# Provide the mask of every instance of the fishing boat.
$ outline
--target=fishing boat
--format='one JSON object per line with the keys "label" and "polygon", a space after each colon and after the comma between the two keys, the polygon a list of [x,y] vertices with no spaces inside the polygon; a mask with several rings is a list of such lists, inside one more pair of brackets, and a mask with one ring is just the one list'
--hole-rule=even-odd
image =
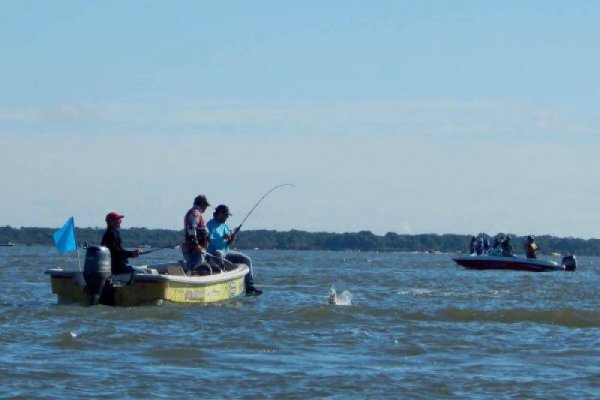
{"label": "fishing boat", "polygon": [[99,246],[88,246],[84,271],[66,270],[59,268],[47,269],[44,273],[50,276],[52,293],[56,294],[60,304],[73,304],[90,305],[101,304],[121,306],[158,305],[165,303],[201,304],[221,302],[243,295],[245,290],[244,279],[250,268],[244,264],[236,264],[224,265],[223,269],[212,267],[196,276],[185,274],[183,261],[136,267],[137,271],[130,274],[110,275],[110,254],[107,248]]}
{"label": "fishing boat", "polygon": [[489,269],[510,270],[537,272],[543,272],[559,270],[563,270],[572,271],[576,269],[576,258],[572,255],[563,257],[561,264],[551,261],[540,259],[533,259],[521,257],[514,255],[506,255],[499,252],[492,252],[488,254],[478,255],[464,255],[452,258],[457,264],[468,269],[485,270]]}
{"label": "fishing boat", "polygon": [[5,247],[10,247],[15,246],[15,244],[11,242],[6,242],[8,243],[0,243],[0,246]]}

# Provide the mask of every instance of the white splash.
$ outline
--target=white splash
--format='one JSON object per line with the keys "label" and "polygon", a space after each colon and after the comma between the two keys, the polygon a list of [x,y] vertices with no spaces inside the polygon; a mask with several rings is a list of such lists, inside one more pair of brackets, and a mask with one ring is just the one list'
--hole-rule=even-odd
{"label": "white splash", "polygon": [[351,305],[352,298],[352,294],[348,291],[344,291],[338,295],[337,294],[335,289],[333,285],[329,291],[328,303],[334,305]]}
{"label": "white splash", "polygon": [[411,295],[416,296],[429,295],[433,294],[433,291],[429,289],[422,289],[416,288],[418,289],[402,290],[398,291],[398,294],[403,295]]}
{"label": "white splash", "polygon": [[60,337],[68,340],[72,339],[76,339],[78,337],[77,333],[73,332],[74,331],[70,331],[68,332],[64,332],[60,333]]}

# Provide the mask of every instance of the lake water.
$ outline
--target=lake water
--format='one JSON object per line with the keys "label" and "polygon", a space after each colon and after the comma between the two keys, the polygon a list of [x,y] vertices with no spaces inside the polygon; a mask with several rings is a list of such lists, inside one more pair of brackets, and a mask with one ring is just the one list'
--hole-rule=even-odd
{"label": "lake water", "polygon": [[[484,399],[579,399],[600,397],[600,258],[580,257],[577,272],[534,273],[503,271],[468,271],[454,265],[449,254],[419,254],[346,252],[247,251],[254,261],[256,285],[265,291],[264,296],[240,299],[226,304],[203,306],[153,306],[130,308],[60,306],[50,291],[49,278],[43,274],[44,268],[78,265],[74,253],[60,256],[51,247],[0,247],[0,267],[4,275],[0,293],[0,398],[113,398],[302,399],[461,398]],[[146,263],[169,261],[180,257],[176,250],[164,250],[136,260]],[[349,305],[328,305],[328,294],[332,284]]]}

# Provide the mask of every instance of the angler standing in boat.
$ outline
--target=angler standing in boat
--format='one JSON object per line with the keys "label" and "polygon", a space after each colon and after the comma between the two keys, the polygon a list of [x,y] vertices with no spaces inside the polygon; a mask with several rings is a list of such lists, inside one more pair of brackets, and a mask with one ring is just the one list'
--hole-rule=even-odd
{"label": "angler standing in boat", "polygon": [[501,248],[503,256],[513,256],[514,254],[514,249],[512,245],[511,244],[511,236],[507,234],[501,244]]}
{"label": "angler standing in boat", "polygon": [[209,233],[209,238],[208,253],[217,257],[223,258],[233,263],[241,263],[245,264],[249,267],[249,271],[244,280],[246,288],[246,296],[257,296],[262,294],[262,291],[255,288],[252,265],[252,261],[248,256],[243,253],[229,250],[228,247],[234,243],[235,237],[228,225],[226,223],[227,218],[232,215],[226,205],[219,205],[213,214],[213,218],[208,222],[207,226]]}
{"label": "angler standing in boat", "polygon": [[205,195],[198,195],[194,200],[193,206],[186,214],[184,218],[184,222],[185,240],[182,246],[182,250],[183,256],[188,266],[188,270],[204,262],[204,254],[208,241],[208,230],[203,215],[207,208],[210,204]]}
{"label": "angler standing in boat", "polygon": [[481,237],[480,236],[477,240],[476,247],[476,255],[480,255],[484,254],[484,239]]}
{"label": "angler standing in boat", "polygon": [[473,254],[473,256],[476,252],[476,248],[477,240],[475,236],[472,236],[470,241],[469,248],[469,254]]}
{"label": "angler standing in boat", "polygon": [[492,248],[494,250],[500,248],[502,248],[502,244],[504,240],[504,236],[501,234],[499,234],[495,237],[494,242]]}
{"label": "angler standing in boat", "polygon": [[524,246],[526,254],[527,259],[536,259],[537,257],[537,252],[539,249],[536,243],[535,242],[535,238],[533,235],[529,235],[526,240]]}
{"label": "angler standing in boat", "polygon": [[113,275],[137,272],[136,268],[128,264],[128,258],[137,257],[143,252],[139,249],[133,250],[132,251],[126,250],[122,247],[122,240],[119,232],[124,215],[115,212],[111,212],[106,215],[105,220],[107,224],[107,227],[102,239],[101,244],[109,249],[111,254],[111,271]]}

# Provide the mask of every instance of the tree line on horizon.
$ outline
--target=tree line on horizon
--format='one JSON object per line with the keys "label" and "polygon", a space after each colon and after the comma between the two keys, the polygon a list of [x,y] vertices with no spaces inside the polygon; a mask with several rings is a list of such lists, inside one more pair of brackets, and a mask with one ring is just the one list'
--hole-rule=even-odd
{"label": "tree line on horizon", "polygon": [[[310,232],[296,230],[286,231],[264,230],[249,230],[238,233],[235,247],[241,249],[315,250],[336,251],[392,251],[415,252],[467,252],[471,235],[449,234],[399,234],[391,232],[379,236],[369,231],[346,233]],[[124,245],[129,248],[144,247],[156,248],[179,245],[183,239],[183,230],[135,228],[121,229]],[[541,248],[541,254],[555,253],[600,256],[600,239],[561,238],[548,235],[536,236],[536,241]],[[0,244],[13,243],[17,245],[53,245],[53,234],[56,229],[29,227],[14,228],[9,226],[0,227]],[[76,236],[79,245],[86,243],[99,245],[105,228],[75,228]],[[524,236],[511,235],[514,248],[517,253],[523,253]],[[476,236],[492,237],[496,235],[482,234]]]}

